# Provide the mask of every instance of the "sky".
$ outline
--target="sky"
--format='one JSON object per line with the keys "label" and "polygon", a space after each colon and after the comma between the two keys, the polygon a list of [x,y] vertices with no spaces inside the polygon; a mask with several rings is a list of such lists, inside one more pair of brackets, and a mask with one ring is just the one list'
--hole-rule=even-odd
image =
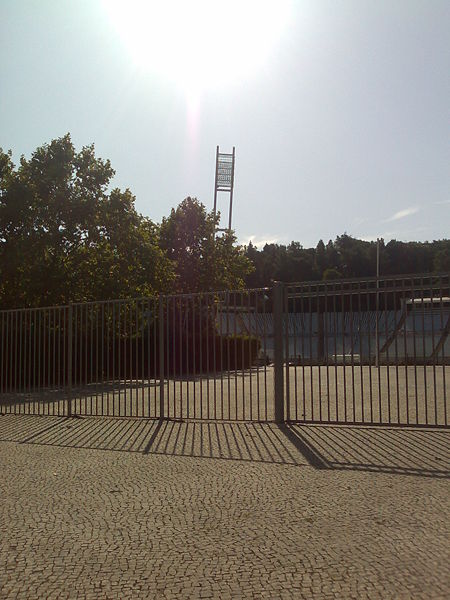
{"label": "sky", "polygon": [[[171,2],[127,0],[0,0],[0,148],[12,150],[14,161],[69,131],[77,150],[94,142],[97,156],[110,159],[116,173],[112,186],[130,189],[136,197],[136,210],[158,222],[187,196],[195,196],[211,211],[213,204],[216,145],[224,153],[236,148],[233,224],[239,243],[253,242],[260,248],[267,242],[288,243],[294,239],[307,248],[345,233],[364,239],[432,240],[450,237],[450,2],[446,0],[260,0],[255,8],[253,0],[199,2],[194,18]],[[218,206],[225,215],[228,209],[227,196],[221,193]]]}

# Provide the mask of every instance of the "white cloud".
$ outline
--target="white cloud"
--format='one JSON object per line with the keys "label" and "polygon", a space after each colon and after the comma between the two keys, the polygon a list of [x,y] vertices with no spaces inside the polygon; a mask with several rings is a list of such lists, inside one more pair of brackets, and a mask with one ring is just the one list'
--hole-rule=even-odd
{"label": "white cloud", "polygon": [[408,208],[401,210],[397,212],[386,220],[386,222],[396,221],[417,213],[420,209],[419,207],[408,207]]}
{"label": "white cloud", "polygon": [[262,237],[264,238],[256,237],[255,234],[247,237],[240,240],[239,243],[243,245],[247,245],[251,242],[255,246],[261,249],[267,244],[273,244],[281,242],[276,238]]}

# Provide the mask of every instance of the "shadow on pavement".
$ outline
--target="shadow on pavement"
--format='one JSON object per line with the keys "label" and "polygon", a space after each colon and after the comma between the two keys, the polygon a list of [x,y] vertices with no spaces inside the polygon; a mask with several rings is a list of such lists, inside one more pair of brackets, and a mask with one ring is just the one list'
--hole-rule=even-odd
{"label": "shadow on pavement", "polygon": [[209,458],[307,466],[323,470],[350,470],[450,478],[450,430],[436,430],[346,426],[261,423],[249,422],[220,422],[103,418],[67,418],[48,416],[16,415],[1,415],[0,420],[0,441],[74,448],[94,449],[202,458]]}
{"label": "shadow on pavement", "polygon": [[337,470],[350,470],[415,475],[433,477],[450,478],[450,430],[372,427],[292,424],[288,426],[293,443],[311,453],[314,459],[308,459],[311,465],[315,459],[320,462],[322,468]]}

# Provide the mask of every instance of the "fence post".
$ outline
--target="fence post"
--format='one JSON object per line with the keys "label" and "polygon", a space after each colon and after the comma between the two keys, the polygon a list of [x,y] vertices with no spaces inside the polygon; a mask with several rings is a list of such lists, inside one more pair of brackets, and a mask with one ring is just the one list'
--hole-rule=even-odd
{"label": "fence post", "polygon": [[73,305],[69,303],[68,312],[68,336],[67,365],[67,416],[70,417],[72,416],[72,365],[73,355],[72,357],[73,349],[73,342],[72,337],[73,333]]}
{"label": "fence post", "polygon": [[164,406],[164,387],[165,383],[164,378],[164,302],[163,304],[164,297],[161,293],[159,296],[159,361],[160,393],[160,411],[159,418],[163,419],[165,415]]}
{"label": "fence post", "polygon": [[280,423],[285,421],[284,408],[284,392],[283,345],[283,321],[284,299],[284,284],[281,282],[274,282],[273,293],[273,308],[274,330],[274,390],[275,412],[275,422]]}

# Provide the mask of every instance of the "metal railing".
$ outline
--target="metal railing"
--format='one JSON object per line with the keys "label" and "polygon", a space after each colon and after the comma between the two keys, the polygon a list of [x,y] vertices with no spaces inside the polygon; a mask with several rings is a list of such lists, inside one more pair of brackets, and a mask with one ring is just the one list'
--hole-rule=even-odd
{"label": "metal railing", "polygon": [[68,306],[0,311],[1,354],[0,359],[0,407],[3,412],[60,415],[84,415],[184,419],[257,420],[273,420],[272,394],[268,391],[271,384],[271,369],[261,357],[267,355],[266,316],[270,301],[271,290],[246,290],[235,292],[220,292],[72,304]]}
{"label": "metal railing", "polygon": [[277,283],[271,288],[178,295],[73,304],[65,306],[0,311],[0,410],[4,412],[59,415],[80,415],[183,419],[277,421],[448,426],[447,388],[450,375],[450,295],[448,275],[287,284]]}
{"label": "metal railing", "polygon": [[285,296],[285,345],[286,419],[308,422],[357,423],[365,424],[448,425],[449,409],[447,402],[450,355],[450,300],[448,275],[438,275],[341,281],[288,285]]}

